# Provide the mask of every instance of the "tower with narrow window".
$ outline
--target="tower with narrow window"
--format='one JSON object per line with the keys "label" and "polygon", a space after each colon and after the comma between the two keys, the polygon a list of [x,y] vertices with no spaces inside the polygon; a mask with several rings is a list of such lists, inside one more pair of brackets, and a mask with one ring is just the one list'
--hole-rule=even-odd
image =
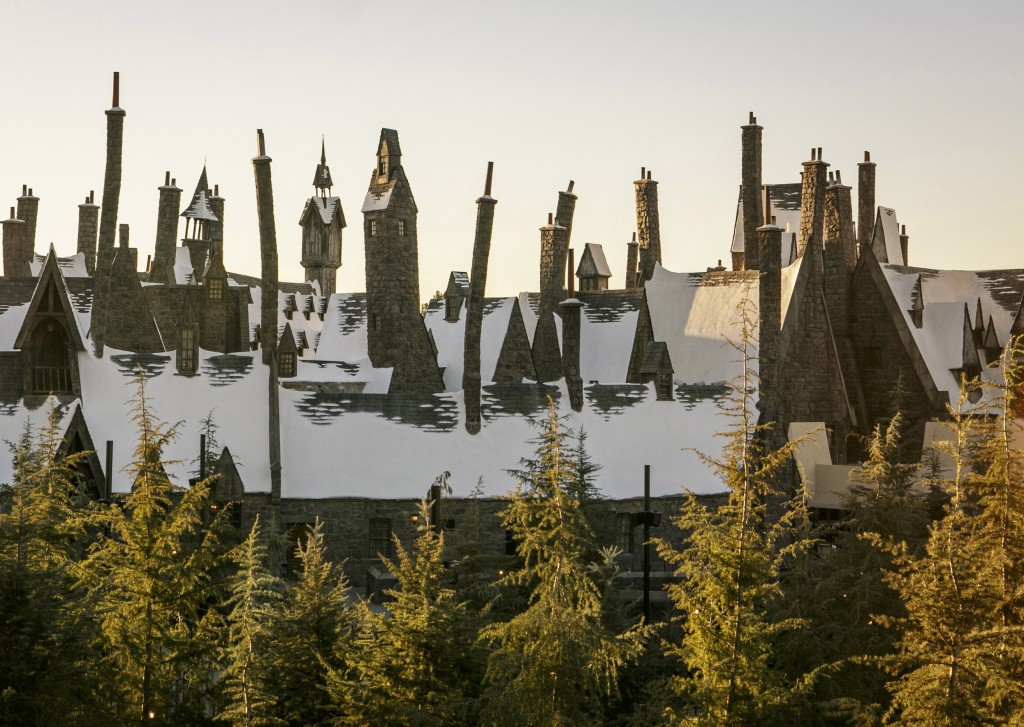
{"label": "tower with narrow window", "polygon": [[307,200],[299,220],[302,231],[302,251],[301,264],[305,270],[305,281],[318,282],[321,294],[327,298],[336,291],[336,273],[341,264],[342,231],[347,226],[339,197],[331,196],[332,181],[329,167],[326,162],[325,147],[322,143],[321,161],[317,166],[313,182],[316,194]]}
{"label": "tower with narrow window", "polygon": [[375,367],[392,367],[391,392],[430,393],[442,390],[443,386],[434,351],[420,313],[417,235],[417,207],[401,162],[401,151],[397,131],[382,129],[368,191],[363,204],[368,341],[369,358]]}

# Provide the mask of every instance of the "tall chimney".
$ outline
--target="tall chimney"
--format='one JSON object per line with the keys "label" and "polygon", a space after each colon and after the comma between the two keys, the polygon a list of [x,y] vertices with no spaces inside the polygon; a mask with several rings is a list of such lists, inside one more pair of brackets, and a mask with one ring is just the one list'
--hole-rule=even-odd
{"label": "tall chimney", "polygon": [[19,246],[21,255],[29,264],[33,260],[35,252],[35,240],[39,203],[39,199],[33,195],[32,189],[23,186],[23,194],[18,199],[17,217],[25,223],[20,230],[21,239]]}
{"label": "tall chimney", "polygon": [[562,296],[566,260],[561,247],[564,238],[564,228],[549,213],[548,224],[540,228],[541,236],[540,281],[540,302],[537,322],[532,351],[539,381],[544,382],[561,379],[562,369],[557,330],[554,315]]}
{"label": "tall chimney", "polygon": [[764,216],[762,208],[762,127],[757,124],[754,114],[750,111],[748,124],[741,127],[742,162],[741,179],[742,189],[744,252],[744,269],[755,270],[759,269],[760,257],[759,239],[756,231]]}
{"label": "tall chimney", "polygon": [[826,180],[828,165],[821,159],[821,147],[815,152],[812,148],[812,160],[803,163],[804,170],[802,178],[800,235],[798,245],[798,256],[803,256],[808,246],[813,245],[820,250],[823,244],[824,224],[824,209]]}
{"label": "tall chimney", "polygon": [[858,164],[858,204],[857,237],[858,250],[862,251],[871,245],[876,212],[875,191],[876,165],[870,159],[870,151],[864,151],[864,161]]}
{"label": "tall chimney", "polygon": [[16,208],[10,207],[10,218],[2,222],[3,276],[8,277],[27,277],[31,275],[28,262],[21,253],[21,231],[25,223],[16,217]]}
{"label": "tall chimney", "polygon": [[99,215],[99,207],[93,203],[92,191],[84,203],[79,205],[77,252],[83,255],[87,272],[91,275],[95,272],[96,258],[96,250]]}
{"label": "tall chimney", "polygon": [[269,461],[271,473],[271,501],[279,501],[281,496],[281,455],[277,344],[278,292],[278,258],[271,172],[271,159],[266,153],[263,129],[258,129],[257,133],[258,155],[252,159],[254,170],[261,253],[261,303],[260,344],[264,364],[269,365]]}
{"label": "tall chimney", "polygon": [[[782,228],[774,224],[774,220],[769,220],[757,230],[760,248],[762,252],[760,269],[759,304],[760,409],[765,422],[779,422],[781,410],[780,392],[778,383],[781,325],[781,250]],[[766,188],[764,196],[768,197],[769,192]]]}
{"label": "tall chimney", "polygon": [[906,226],[902,224],[900,236],[899,236],[903,260],[902,264],[909,267],[908,247],[909,249],[909,237],[906,232]]}
{"label": "tall chimney", "polygon": [[566,271],[568,298],[560,303],[562,322],[562,366],[572,409],[578,412],[582,410],[583,403],[582,380],[580,369],[581,327],[581,309],[584,304],[575,297],[574,278],[575,270],[573,250],[569,248],[567,257],[568,263]]}
{"label": "tall chimney", "polygon": [[224,220],[224,198],[219,195],[219,184],[214,184],[213,193],[209,198],[210,208],[217,217],[217,221],[211,221],[210,227],[211,253],[216,252],[223,260]]}
{"label": "tall chimney", "polygon": [[94,286],[94,300],[91,318],[91,330],[96,356],[102,355],[106,333],[106,323],[110,282],[110,269],[113,258],[121,183],[123,135],[125,112],[119,105],[119,72],[113,72],[113,96],[112,107],[106,111],[107,125],[106,161],[98,240],[96,278]]}
{"label": "tall chimney", "polygon": [[171,269],[175,263],[178,234],[178,211],[180,207],[181,191],[172,181],[168,170],[165,174],[164,184],[158,188],[159,193],[158,214],[154,258],[148,274],[148,281],[168,283],[172,275]]}
{"label": "tall chimney", "polygon": [[639,240],[639,254],[637,287],[641,287],[645,281],[650,280],[653,275],[656,263],[661,263],[660,221],[659,219],[657,182],[653,180],[651,172],[642,167],[641,178],[635,181],[637,224]]}
{"label": "tall chimney", "polygon": [[464,363],[462,384],[466,409],[466,430],[475,435],[481,428],[480,395],[481,383],[481,343],[483,306],[495,207],[497,200],[490,196],[493,173],[493,161],[488,163],[484,195],[476,200],[478,210],[475,230],[467,314],[464,335]]}
{"label": "tall chimney", "polygon": [[638,256],[638,249],[639,245],[636,238],[636,234],[634,231],[631,241],[627,243],[627,255],[625,281],[625,288],[630,289],[638,287],[637,278]]}
{"label": "tall chimney", "polygon": [[837,170],[835,177],[836,181],[826,188],[824,235],[824,262],[825,282],[823,291],[829,311],[834,335],[842,339],[848,335],[848,324],[852,283],[852,273],[856,265],[857,253],[853,226],[851,188],[841,183],[841,176]]}

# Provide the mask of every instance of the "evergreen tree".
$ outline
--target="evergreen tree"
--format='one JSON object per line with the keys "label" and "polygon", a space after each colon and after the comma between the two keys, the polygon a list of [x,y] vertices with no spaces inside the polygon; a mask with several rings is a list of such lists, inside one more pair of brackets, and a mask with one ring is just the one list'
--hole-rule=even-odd
{"label": "evergreen tree", "polygon": [[219,718],[241,727],[260,727],[285,724],[273,716],[275,701],[275,686],[269,679],[268,668],[274,646],[272,639],[273,628],[272,613],[280,599],[281,583],[271,573],[267,565],[267,547],[263,540],[258,515],[247,538],[234,551],[232,555],[238,569],[229,582],[230,597],[227,604],[230,611],[227,619],[229,630],[226,654],[227,666],[224,672],[224,690],[228,703]]}
{"label": "evergreen tree", "polygon": [[[668,685],[672,698],[666,714],[675,721],[691,717],[708,724],[741,724],[776,723],[791,698],[791,686],[773,665],[776,658],[772,645],[800,623],[774,617],[781,595],[779,572],[806,543],[796,538],[796,520],[803,516],[803,493],[798,491],[791,507],[778,484],[789,464],[795,443],[786,444],[774,450],[767,446],[774,423],[757,425],[752,399],[755,380],[750,368],[751,324],[746,310],[740,310],[745,320],[742,339],[735,344],[744,366],[725,411],[733,424],[721,436],[726,440],[720,457],[697,453],[727,487],[726,500],[715,508],[689,493],[674,523],[685,533],[681,549],[664,540],[658,543],[659,554],[675,567],[679,582],[667,587],[683,632],[679,642],[666,642],[666,652],[683,663],[687,674],[670,677]],[[768,516],[769,503],[785,513],[774,520]]]}
{"label": "evergreen tree", "polygon": [[60,416],[56,408],[50,410],[47,423],[37,434],[28,429],[12,448],[14,459],[14,483],[0,487],[0,724],[49,725],[73,720],[81,724],[91,723],[86,707],[91,686],[79,663],[89,658],[88,638],[90,625],[77,601],[69,595],[72,564],[81,557],[85,541],[85,498],[76,481],[75,467],[85,455],[54,458],[61,441],[59,430]]}
{"label": "evergreen tree", "polygon": [[88,605],[100,627],[97,641],[102,657],[92,665],[99,687],[97,703],[102,705],[110,722],[146,721],[199,724],[207,720],[215,694],[214,672],[219,616],[210,606],[221,599],[216,573],[222,554],[219,519],[208,526],[203,522],[209,511],[210,483],[207,479],[184,491],[168,479],[161,452],[176,435],[176,428],[158,422],[150,407],[141,375],[132,413],[139,437],[129,469],[134,488],[123,500],[104,508],[97,520],[108,535],[97,540],[79,570],[79,584],[88,593]]}
{"label": "evergreen tree", "polygon": [[347,602],[349,587],[343,572],[326,558],[322,521],[318,521],[310,530],[308,539],[298,547],[300,571],[297,581],[286,588],[284,595],[272,612],[272,627],[269,635],[272,645],[272,654],[267,683],[273,686],[277,702],[273,716],[290,725],[320,725],[330,723],[334,711],[326,688],[329,673],[344,674],[349,664],[353,626],[353,616]]}
{"label": "evergreen tree", "polygon": [[507,621],[490,624],[481,631],[481,639],[494,647],[488,662],[483,720],[488,724],[565,725],[597,721],[601,716],[604,700],[616,693],[620,671],[641,653],[643,632],[638,627],[617,635],[602,622],[602,591],[588,570],[585,555],[595,550],[592,533],[573,494],[576,475],[564,431],[553,403],[549,401],[549,415],[540,435],[534,440],[536,455],[513,472],[519,482],[503,514],[503,522],[514,538],[523,565],[503,578],[503,584],[530,588],[529,607]]}
{"label": "evergreen tree", "polygon": [[344,705],[347,724],[443,725],[469,722],[470,697],[482,674],[482,658],[475,658],[480,649],[474,644],[475,632],[464,604],[457,600],[454,590],[446,585],[447,575],[444,563],[444,536],[429,524],[427,506],[423,503],[418,528],[419,534],[411,552],[395,537],[396,560],[383,559],[387,568],[397,579],[396,587],[387,592],[392,598],[385,612],[374,610],[364,600],[357,605],[358,633],[350,679],[335,677],[332,681],[332,692],[336,701]]}

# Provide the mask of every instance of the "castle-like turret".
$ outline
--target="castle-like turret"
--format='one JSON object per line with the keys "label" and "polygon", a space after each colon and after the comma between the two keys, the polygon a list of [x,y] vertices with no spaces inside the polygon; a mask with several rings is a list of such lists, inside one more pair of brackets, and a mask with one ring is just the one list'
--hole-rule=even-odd
{"label": "castle-like turret", "polygon": [[305,281],[318,282],[322,296],[328,297],[336,291],[336,274],[341,264],[342,230],[347,226],[340,199],[330,194],[333,184],[329,167],[326,161],[325,147],[322,142],[321,160],[316,169],[313,182],[317,194],[307,200],[299,220],[302,231],[302,252],[301,263],[305,271]]}
{"label": "castle-like turret", "polygon": [[443,390],[443,385],[431,344],[419,310],[418,248],[417,243],[417,207],[401,162],[401,151],[397,131],[390,129],[382,129],[376,155],[376,165],[371,175],[368,191],[363,203],[365,264],[367,296],[368,352],[374,367],[393,367],[390,391],[394,392],[431,393]]}
{"label": "castle-like turret", "polygon": [[181,244],[189,249],[191,265],[198,275],[205,269],[210,252],[211,242],[211,233],[214,227],[220,223],[212,204],[205,163],[190,203],[180,216],[186,219],[184,237]]}

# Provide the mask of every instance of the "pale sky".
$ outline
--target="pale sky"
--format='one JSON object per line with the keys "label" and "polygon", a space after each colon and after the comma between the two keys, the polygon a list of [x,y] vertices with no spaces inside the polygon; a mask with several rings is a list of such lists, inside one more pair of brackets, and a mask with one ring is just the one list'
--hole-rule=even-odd
{"label": "pale sky", "polygon": [[41,199],[36,250],[53,242],[61,256],[75,252],[77,206],[92,188],[99,204],[104,172],[105,111],[110,105],[111,71],[121,72],[121,107],[127,111],[119,223],[128,223],[141,260],[154,248],[158,191],[166,169],[177,179],[186,206],[204,163],[225,200],[225,251],[228,270],[259,274],[258,234],[252,166],[256,128],[264,128],[272,167],[282,280],[301,280],[299,215],[309,195],[323,134],[333,178],[347,217],[338,291],[364,291],[361,209],[381,126],[399,130],[405,168],[419,207],[420,279],[424,297],[445,286],[449,270],[469,270],[476,208],[489,159],[495,162],[496,215],[487,294],[500,295],[538,287],[539,229],[571,178],[579,195],[571,244],[602,243],[613,271],[612,287],[622,287],[626,246],[636,225],[632,182],[645,165],[659,182],[663,260],[668,269],[693,272],[727,260],[740,174],[740,127],[752,109],[764,127],[764,181],[795,182],[812,146],[855,187],[856,164],[867,149],[878,166],[877,202],[894,208],[909,234],[911,264],[955,268],[1022,267],[1020,185],[1011,179],[1024,165],[1021,129],[1024,92],[1024,3],[1014,2],[658,2],[395,2],[317,1],[300,3],[7,0],[0,15],[4,111],[0,116],[0,208],[5,214],[27,183]]}

